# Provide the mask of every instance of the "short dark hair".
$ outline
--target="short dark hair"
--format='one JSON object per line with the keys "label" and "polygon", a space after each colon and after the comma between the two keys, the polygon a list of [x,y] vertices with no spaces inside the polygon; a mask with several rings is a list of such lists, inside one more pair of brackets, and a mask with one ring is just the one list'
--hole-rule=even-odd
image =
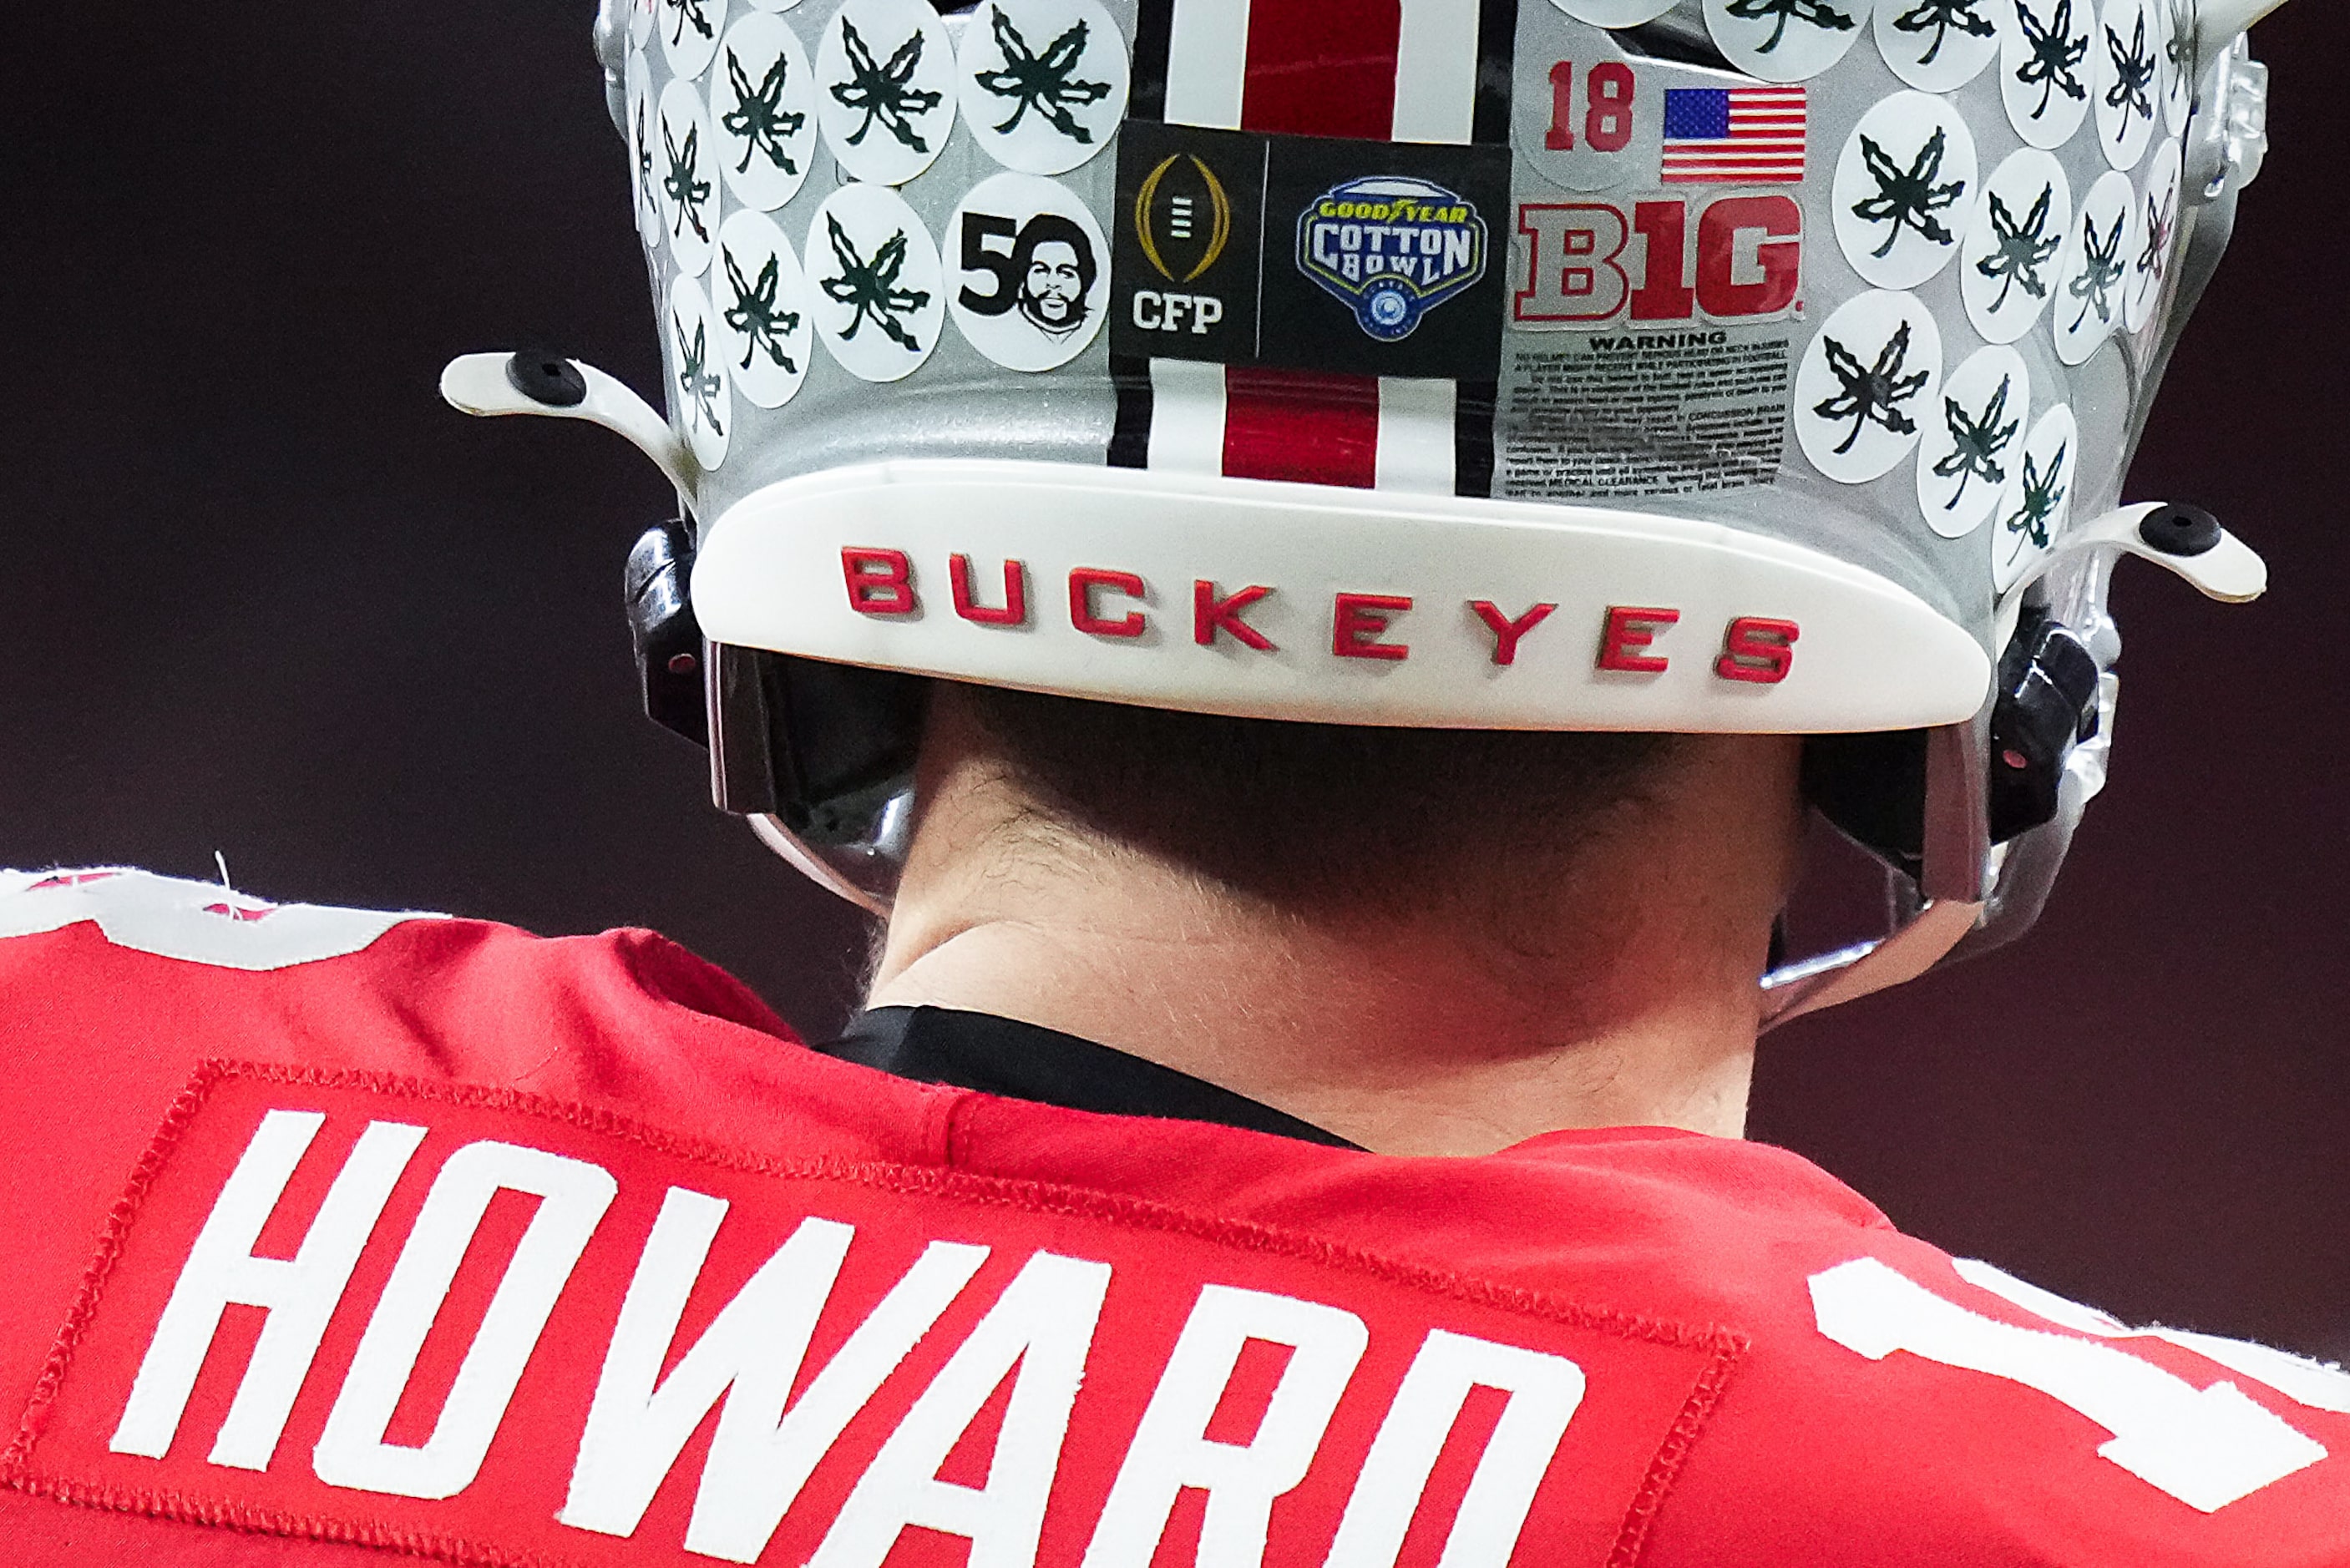
{"label": "short dark hair", "polygon": [[1015,238],[1013,264],[1016,276],[1024,280],[1034,261],[1036,251],[1046,243],[1060,243],[1069,246],[1076,258],[1082,294],[1089,295],[1097,280],[1098,265],[1090,239],[1083,228],[1073,220],[1057,213],[1045,213],[1031,218]]}
{"label": "short dark hair", "polygon": [[985,687],[941,686],[941,697],[962,707],[1015,782],[1046,816],[1173,863],[1216,883],[1283,907],[1325,909],[1336,899],[1364,910],[1398,911],[1421,904],[1433,873],[1462,868],[1555,870],[1601,817],[1637,796],[1676,738],[1660,734],[1410,730],[1259,720],[1173,711]]}

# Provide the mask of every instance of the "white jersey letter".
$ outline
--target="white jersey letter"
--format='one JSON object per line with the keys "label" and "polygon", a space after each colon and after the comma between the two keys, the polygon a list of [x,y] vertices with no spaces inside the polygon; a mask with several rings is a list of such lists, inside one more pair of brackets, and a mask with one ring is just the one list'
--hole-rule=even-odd
{"label": "white jersey letter", "polygon": [[673,1187],[668,1191],[624,1301],[597,1388],[559,1522],[577,1528],[622,1537],[631,1535],[691,1433],[723,1397],[780,1413],[855,1233],[851,1226],[820,1219],[806,1219],[725,1306],[664,1380],[660,1376],[687,1303],[729,1205],[723,1199]]}
{"label": "white jersey letter", "polygon": [[[1209,1492],[1196,1561],[1221,1568],[1253,1568],[1263,1562],[1274,1501],[1302,1481],[1367,1343],[1367,1329],[1357,1316],[1336,1307],[1263,1293],[1210,1284],[1203,1288],[1145,1411],[1083,1560],[1083,1568],[1148,1568],[1181,1490],[1201,1487]],[[1204,1436],[1247,1343],[1251,1338],[1294,1347],[1253,1439],[1247,1446],[1217,1442]]]}
{"label": "white jersey letter", "polygon": [[209,1457],[212,1464],[265,1470],[336,1306],[400,1174],[426,1134],[421,1127],[371,1123],[338,1174],[293,1259],[258,1258],[253,1249],[325,1119],[318,1112],[269,1111],[225,1184],[192,1249],[155,1331],[109,1447],[115,1452],[161,1459],[167,1452],[226,1307],[233,1303],[265,1308],[268,1316]]}
{"label": "white jersey letter", "polygon": [[[1031,1258],[898,1426],[861,1479],[808,1568],[879,1568],[905,1528],[919,1527],[970,1538],[969,1568],[1033,1568],[1057,1463],[1111,1273],[1110,1265],[1041,1252]],[[940,1481],[936,1473],[1014,1364],[1019,1369],[983,1489]]]}
{"label": "white jersey letter", "polygon": [[[434,1180],[369,1324],[313,1455],[314,1472],[328,1485],[426,1499],[452,1497],[474,1480],[559,1294],[617,1191],[614,1178],[601,1167],[518,1146],[485,1140],[468,1145],[452,1155]],[[435,1319],[492,1199],[500,1189],[536,1194],[541,1200],[504,1271],[429,1438],[418,1449],[388,1444],[383,1438]]]}
{"label": "white jersey letter", "polygon": [[1583,1371],[1566,1358],[1435,1330],[1425,1340],[1374,1440],[1326,1562],[1326,1568],[1394,1568],[1434,1468],[1474,1386],[1506,1391],[1510,1397],[1472,1475],[1440,1555],[1439,1568],[1507,1568],[1535,1494],[1586,1386]]}
{"label": "white jersey letter", "polygon": [[754,1401],[741,1388],[727,1401],[716,1429],[684,1543],[689,1551],[741,1563],[756,1563],[806,1480],[840,1434],[977,1272],[991,1250],[978,1245],[933,1241],[816,1376],[787,1412],[783,1407],[789,1384],[762,1389]]}

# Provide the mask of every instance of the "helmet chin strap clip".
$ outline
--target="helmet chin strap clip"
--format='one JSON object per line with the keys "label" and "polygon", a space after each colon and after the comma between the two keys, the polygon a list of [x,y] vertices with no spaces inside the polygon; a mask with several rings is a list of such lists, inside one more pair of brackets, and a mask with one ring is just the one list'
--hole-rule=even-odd
{"label": "helmet chin strap clip", "polygon": [[2147,560],[2185,580],[2207,597],[2224,603],[2249,603],[2265,593],[2269,576],[2263,559],[2202,509],[2167,502],[2122,506],[2069,532],[2048,556],[2032,565],[2002,599],[1995,620],[1995,646],[2004,649],[2011,643],[2024,615],[2028,590],[2049,578],[2102,556],[2109,561],[2126,556]]}
{"label": "helmet chin strap clip", "polygon": [[[2268,573],[2260,556],[2199,507],[2158,502],[2117,508],[2073,531],[2006,592],[1996,618],[1996,646],[2002,650],[1996,691],[1977,722],[1925,732],[1925,779],[1921,854],[1898,856],[1916,878],[1888,867],[1898,918],[1890,935],[1773,970],[1763,980],[1765,1028],[1911,980],[1948,958],[1985,952],[2027,929],[2039,913],[2082,811],[2104,782],[2106,751],[2116,684],[2109,667],[2118,649],[2109,625],[2068,627],[2031,589],[2086,576],[2097,580],[2123,555],[2153,561],[2221,603],[2249,602],[2265,591]],[[1970,842],[1970,824],[1982,824],[1982,842]],[[1969,787],[1987,791],[1987,798],[1965,799]]]}
{"label": "helmet chin strap clip", "polygon": [[535,415],[582,421],[601,426],[628,441],[663,471],[689,511],[694,506],[701,472],[691,453],[662,417],[624,382],[591,365],[551,353],[473,353],[452,359],[442,370],[439,388],[445,400],[461,411],[478,416]]}

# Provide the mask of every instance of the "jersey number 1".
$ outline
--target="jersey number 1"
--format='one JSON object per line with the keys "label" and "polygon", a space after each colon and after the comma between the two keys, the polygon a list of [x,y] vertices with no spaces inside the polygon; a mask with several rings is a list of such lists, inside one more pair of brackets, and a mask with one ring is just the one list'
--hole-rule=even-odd
{"label": "jersey number 1", "polygon": [[[2112,1433],[2097,1455],[2174,1498],[2205,1512],[2215,1511],[2326,1457],[2327,1449],[2224,1379],[2201,1389],[2162,1366],[2101,1340],[2023,1327],[1986,1317],[1938,1295],[1878,1260],[1865,1257],[1814,1275],[1809,1282],[1817,1325],[1829,1339],[1875,1361],[1903,1351],[1926,1360],[2022,1384],[2067,1407]],[[2284,1393],[2324,1409],[2345,1407],[2350,1378],[2313,1363],[2239,1342],[2215,1340],[2189,1345],[2250,1376],[2257,1357],[2272,1357]],[[2045,1297],[2063,1326],[2112,1339],[2137,1335],[2076,1305]],[[2043,1294],[1983,1265],[1959,1265],[1969,1279],[2033,1311],[2042,1310],[2024,1296]],[[2295,1381],[2324,1383],[2324,1386],[2291,1387]]]}

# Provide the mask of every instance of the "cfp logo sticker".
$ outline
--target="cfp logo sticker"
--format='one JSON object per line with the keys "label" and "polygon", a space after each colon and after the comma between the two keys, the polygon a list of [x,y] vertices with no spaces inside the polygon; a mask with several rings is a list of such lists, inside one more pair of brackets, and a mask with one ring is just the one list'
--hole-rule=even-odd
{"label": "cfp logo sticker", "polygon": [[1225,318],[1224,302],[1216,295],[1184,291],[1218,265],[1232,242],[1233,211],[1230,192],[1211,167],[1194,153],[1175,153],[1159,162],[1141,183],[1134,203],[1134,229],[1143,254],[1160,279],[1177,288],[1137,290],[1132,311],[1134,327],[1148,332],[1188,332],[1205,337]]}
{"label": "cfp logo sticker", "polygon": [[[1485,215],[1508,210],[1511,151],[1505,145],[1379,144],[1344,139],[1221,130],[1131,120],[1120,131],[1111,331],[1113,354],[1367,376],[1483,380],[1498,374],[1503,292]],[[1438,306],[1447,310],[1442,331],[1417,330]]]}
{"label": "cfp logo sticker", "polygon": [[1429,311],[1473,286],[1486,272],[1489,229],[1474,206],[1452,191],[1426,181],[1399,177],[1357,179],[1334,187],[1306,209],[1299,219],[1297,265],[1305,275],[1352,308],[1364,332],[1380,342],[1399,342],[1413,334]]}
{"label": "cfp logo sticker", "polygon": [[1107,314],[1110,288],[1105,237],[1091,213],[1072,192],[1054,181],[1024,173],[1003,173],[972,188],[950,222],[949,232],[959,247],[960,285],[951,302],[955,323],[966,339],[990,360],[1011,370],[1046,371],[1067,363],[1092,344]]}

